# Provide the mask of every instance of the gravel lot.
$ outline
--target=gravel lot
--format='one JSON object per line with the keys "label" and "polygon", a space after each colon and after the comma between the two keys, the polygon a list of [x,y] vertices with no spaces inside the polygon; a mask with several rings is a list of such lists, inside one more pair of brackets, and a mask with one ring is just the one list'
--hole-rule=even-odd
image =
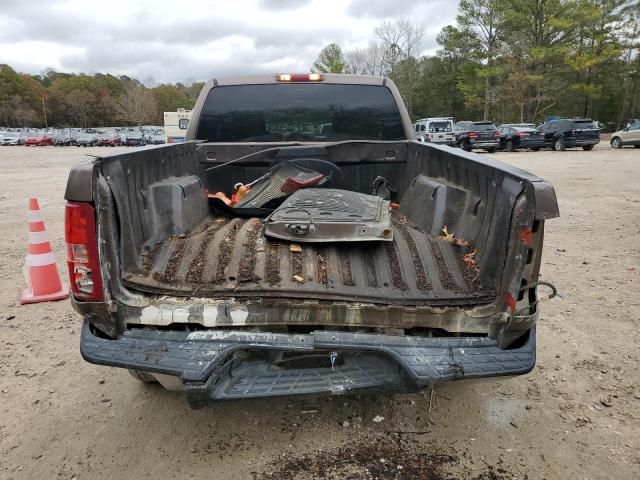
{"label": "gravel lot", "polygon": [[640,149],[610,150],[605,142],[593,151],[497,153],[497,158],[531,171],[551,181],[557,190],[562,218],[548,222],[542,276],[558,286],[565,298],[544,303],[538,330],[538,365],[530,375],[499,381],[458,382],[438,388],[430,403],[429,393],[378,397],[337,397],[308,401],[286,399],[232,403],[201,411],[190,411],[181,395],[139,384],[124,371],[85,364],[78,352],[80,320],[66,301],[19,307],[19,297],[25,285],[21,272],[26,252],[27,224],[25,218],[28,196],[39,197],[60,269],[64,272],[63,197],[69,167],[84,154],[101,153],[106,149],[0,147],[0,354],[0,478],[30,479],[173,478],[257,479],[320,478],[438,479],[458,478],[489,479],[519,478],[640,479],[640,299]]}

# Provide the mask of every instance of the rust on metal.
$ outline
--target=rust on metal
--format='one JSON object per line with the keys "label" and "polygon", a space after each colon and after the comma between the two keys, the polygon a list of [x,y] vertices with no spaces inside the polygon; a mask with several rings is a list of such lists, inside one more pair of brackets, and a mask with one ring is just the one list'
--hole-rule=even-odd
{"label": "rust on metal", "polygon": [[399,258],[395,245],[395,243],[385,243],[384,247],[387,255],[388,264],[391,272],[393,286],[398,289],[403,291],[408,290],[408,286],[405,281],[402,275],[402,270],[400,265]]}
{"label": "rust on metal", "polygon": [[222,241],[219,248],[217,268],[214,283],[222,283],[226,281],[226,275],[225,275],[227,267],[232,259],[236,237],[239,231],[248,220],[246,219],[238,219],[238,221],[234,220],[228,224],[229,232]]}
{"label": "rust on metal", "polygon": [[280,265],[279,244],[275,243],[268,243],[266,249],[265,272],[265,277],[268,284],[272,286],[278,285],[281,281],[280,269]]}
{"label": "rust on metal", "polygon": [[411,233],[407,227],[407,222],[394,221],[402,236],[407,244],[414,269],[416,276],[416,284],[419,289],[423,291],[431,290],[433,287],[428,275],[425,269],[421,258],[415,241]]}
{"label": "rust on metal", "polygon": [[355,286],[356,284],[353,279],[351,265],[349,257],[349,250],[339,250],[340,272],[341,270],[342,283],[347,286]]}
{"label": "rust on metal", "polygon": [[328,273],[328,267],[326,249],[320,247],[316,256],[317,272],[317,280],[320,284],[325,285],[329,284]]}
{"label": "rust on metal", "polygon": [[223,217],[215,220],[208,225],[204,232],[204,237],[199,246],[196,254],[190,264],[188,273],[184,279],[189,283],[199,283],[203,281],[204,268],[207,261],[206,256],[208,248],[215,235],[222,227],[228,223],[230,219]]}
{"label": "rust on metal", "polygon": [[453,278],[448,266],[441,248],[437,241],[425,234],[425,237],[429,243],[432,252],[435,259],[438,272],[442,285],[447,289],[459,292],[460,288]]}
{"label": "rust on metal", "polygon": [[243,246],[243,256],[239,266],[239,271],[237,279],[239,283],[256,282],[261,279],[255,274],[257,241],[263,224],[262,219],[253,219],[251,224]]}
{"label": "rust on metal", "polygon": [[185,240],[176,238],[173,242],[173,247],[171,255],[163,272],[154,272],[153,277],[156,281],[168,283],[174,283],[176,280],[176,272],[182,260],[186,244]]}

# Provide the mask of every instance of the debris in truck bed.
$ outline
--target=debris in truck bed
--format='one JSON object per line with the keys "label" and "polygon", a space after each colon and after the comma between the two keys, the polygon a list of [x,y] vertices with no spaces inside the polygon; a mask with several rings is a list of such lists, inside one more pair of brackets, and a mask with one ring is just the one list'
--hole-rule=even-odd
{"label": "debris in truck bed", "polygon": [[298,244],[293,243],[289,245],[289,248],[290,252],[295,253],[301,253],[302,251],[302,247]]}
{"label": "debris in truck bed", "polygon": [[403,278],[398,256],[396,249],[394,244],[384,243],[389,265],[391,270],[391,274],[394,287],[400,290],[406,290],[409,288]]}
{"label": "debris in truck bed", "polygon": [[340,251],[339,254],[340,270],[342,278],[343,284],[347,286],[355,286],[356,284],[353,278],[352,273],[351,266],[348,254],[346,251]]}
{"label": "debris in truck bed", "polygon": [[191,262],[185,280],[190,283],[197,283],[201,282],[206,261],[205,257],[210,244],[217,232],[226,224],[228,220],[224,218],[217,218],[209,224],[205,230],[203,241],[200,244],[196,255]]}
{"label": "debris in truck bed", "polygon": [[144,253],[142,257],[142,276],[148,276],[152,269],[154,261],[154,256],[156,252],[149,250]]}
{"label": "debris in truck bed", "polygon": [[429,243],[435,259],[440,279],[445,288],[456,291],[460,290],[460,286],[455,282],[447,264],[442,251],[438,242],[430,237],[427,237]]}
{"label": "debris in truck bed", "polygon": [[295,192],[265,220],[265,236],[287,240],[299,243],[361,242],[366,241],[393,241],[389,202],[379,197],[348,190],[310,188]]}
{"label": "debris in truck bed", "polygon": [[[460,305],[489,303],[496,294],[480,282],[478,271],[465,263],[458,247],[429,235],[395,210],[393,216],[394,242],[382,242],[305,244],[301,252],[292,252],[290,243],[279,243],[261,236],[262,219],[224,216],[216,217],[200,229],[188,234],[184,239],[174,238],[158,243],[155,255],[147,256],[146,263],[152,262],[151,274],[146,275],[142,268],[124,276],[125,283],[152,292],[190,296],[196,292],[201,296],[215,295],[221,297],[274,299],[357,300],[390,305],[438,305],[444,303]],[[175,247],[180,244],[186,245],[181,257]],[[295,275],[304,279],[304,284],[294,279]]]}
{"label": "debris in truck bed", "polygon": [[372,248],[366,248],[366,247],[362,249],[362,253],[364,257],[364,262],[366,273],[367,282],[367,286],[372,287],[378,287],[378,278],[375,259],[373,255]]}
{"label": "debris in truck bed", "polygon": [[302,276],[304,275],[303,268],[303,257],[304,255],[302,251],[298,252],[291,253],[292,275]]}
{"label": "debris in truck bed", "polygon": [[398,227],[409,249],[416,276],[417,287],[421,290],[432,290],[432,285],[417,248],[416,243],[410,231],[406,226],[407,224],[406,217],[402,215],[404,222],[397,216],[393,216],[393,221]]}
{"label": "debris in truck bed", "polygon": [[263,223],[261,219],[253,219],[250,229],[246,237],[246,240],[243,246],[245,254],[240,262],[238,277],[238,283],[244,283],[251,282],[260,280],[260,277],[255,273],[256,259],[256,251],[258,239]]}
{"label": "debris in truck bed", "polygon": [[322,250],[323,253],[318,253],[316,257],[318,273],[317,281],[321,284],[326,285],[329,283],[328,276],[328,268],[326,258],[326,253]]}
{"label": "debris in truck bed", "polygon": [[218,260],[215,279],[214,278],[214,283],[222,283],[226,281],[226,274],[225,276],[226,269],[232,258],[235,239],[239,230],[248,220],[246,219],[240,219],[237,221],[234,220],[229,233],[223,240],[220,245],[218,256]]}
{"label": "debris in truck bed", "polygon": [[266,273],[266,280],[269,285],[274,286],[281,282],[280,269],[279,244],[269,244],[267,248],[266,261],[265,265]]}
{"label": "debris in truck bed", "polygon": [[477,250],[473,250],[473,251],[464,255],[463,255],[462,259],[465,264],[468,268],[475,269],[477,270],[477,266],[474,258],[477,253]]}
{"label": "debris in truck bed", "polygon": [[182,239],[176,239],[174,242],[174,246],[169,260],[163,273],[155,272],[153,276],[155,280],[160,282],[171,283],[175,282],[175,275],[183,256],[184,250],[186,245],[186,241]]}
{"label": "debris in truck bed", "polygon": [[470,244],[465,240],[456,238],[454,233],[449,233],[446,225],[442,230],[443,234],[440,239],[444,240],[457,246],[471,248]]}
{"label": "debris in truck bed", "polygon": [[237,199],[236,208],[259,208],[263,207],[271,202],[275,199],[284,197],[290,195],[300,189],[316,186],[322,183],[326,176],[314,170],[301,167],[293,162],[289,161],[283,161],[270,169],[268,173],[255,180],[249,184],[250,190],[244,193],[241,197]]}
{"label": "debris in truck bed", "polygon": [[305,281],[303,277],[299,275],[293,275],[293,279],[300,283],[304,283],[304,281]]}

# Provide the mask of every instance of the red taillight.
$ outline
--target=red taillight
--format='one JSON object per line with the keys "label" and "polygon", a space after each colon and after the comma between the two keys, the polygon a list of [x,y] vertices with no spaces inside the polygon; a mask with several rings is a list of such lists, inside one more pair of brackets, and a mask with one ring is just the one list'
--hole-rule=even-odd
{"label": "red taillight", "polygon": [[475,138],[479,137],[478,133],[474,132],[470,132],[469,134],[468,132],[468,137]]}
{"label": "red taillight", "polygon": [[280,74],[276,75],[276,80],[282,82],[297,82],[322,81],[324,80],[324,76],[320,74],[313,73],[309,74]]}
{"label": "red taillight", "polygon": [[85,301],[104,301],[104,295],[100,270],[96,233],[94,208],[88,203],[67,202],[65,210],[65,240],[67,244],[67,261],[72,291],[77,299]]}
{"label": "red taillight", "polygon": [[501,132],[498,131],[494,132],[494,136],[495,138],[499,138],[500,137],[500,133]]}

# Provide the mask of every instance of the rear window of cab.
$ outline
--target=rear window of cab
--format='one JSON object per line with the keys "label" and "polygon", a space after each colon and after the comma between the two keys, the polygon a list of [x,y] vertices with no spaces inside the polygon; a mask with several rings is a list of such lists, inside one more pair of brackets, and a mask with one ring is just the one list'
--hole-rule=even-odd
{"label": "rear window of cab", "polygon": [[294,141],[392,140],[406,140],[406,135],[399,109],[390,90],[386,86],[307,83],[220,86],[211,89],[204,104],[197,132],[196,138],[210,142],[271,142]]}

